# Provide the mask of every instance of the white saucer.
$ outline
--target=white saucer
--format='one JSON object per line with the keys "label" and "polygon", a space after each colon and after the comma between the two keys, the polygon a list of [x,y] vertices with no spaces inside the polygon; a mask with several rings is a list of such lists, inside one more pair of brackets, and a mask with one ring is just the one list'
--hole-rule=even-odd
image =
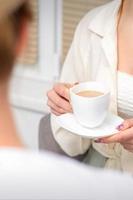
{"label": "white saucer", "polygon": [[67,130],[75,134],[83,137],[92,138],[97,138],[109,136],[114,134],[118,132],[119,131],[115,128],[123,122],[123,119],[118,116],[117,116],[113,114],[108,114],[107,118],[105,120],[102,125],[96,128],[87,128],[80,125],[76,120],[73,114],[68,113],[57,117],[56,118],[57,123],[62,127]]}

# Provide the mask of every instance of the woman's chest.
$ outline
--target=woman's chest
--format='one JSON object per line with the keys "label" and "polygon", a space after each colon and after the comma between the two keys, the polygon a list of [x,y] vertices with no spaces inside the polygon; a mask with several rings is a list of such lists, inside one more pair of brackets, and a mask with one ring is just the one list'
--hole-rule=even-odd
{"label": "woman's chest", "polygon": [[120,32],[118,32],[118,41],[117,45],[118,53],[118,70],[133,75],[133,39],[132,34],[133,36],[133,31],[131,28],[129,32],[128,30],[124,31],[124,30]]}

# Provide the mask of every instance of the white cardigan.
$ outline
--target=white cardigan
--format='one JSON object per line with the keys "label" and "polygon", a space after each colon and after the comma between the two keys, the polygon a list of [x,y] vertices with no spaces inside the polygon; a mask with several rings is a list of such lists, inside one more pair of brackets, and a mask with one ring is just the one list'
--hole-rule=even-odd
{"label": "white cardigan", "polygon": [[[119,9],[121,4],[121,0],[115,0],[105,5],[98,7],[87,14],[81,21],[78,26],[70,49],[65,62],[64,65],[61,77],[61,82],[68,82],[72,83],[93,80],[99,81],[103,81],[110,87],[111,93],[111,102],[110,109],[113,113],[117,114],[117,54],[117,17]],[[64,151],[70,156],[74,156],[85,153],[89,149],[91,142],[94,148],[103,155],[107,157],[106,168],[112,168],[124,171],[133,172],[133,154],[127,151],[119,144],[97,144],[88,139],[77,136],[58,126],[54,120],[54,116],[52,116],[51,121],[52,128],[55,139]]]}

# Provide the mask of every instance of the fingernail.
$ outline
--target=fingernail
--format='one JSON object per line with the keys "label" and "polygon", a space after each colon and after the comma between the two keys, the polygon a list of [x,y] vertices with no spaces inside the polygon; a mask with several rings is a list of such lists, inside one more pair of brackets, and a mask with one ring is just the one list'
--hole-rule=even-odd
{"label": "fingernail", "polygon": [[99,139],[95,139],[94,142],[97,143],[101,143],[102,141],[102,139],[98,138]]}
{"label": "fingernail", "polygon": [[116,129],[120,131],[120,130],[124,128],[124,126],[125,125],[121,124],[119,126],[118,125]]}

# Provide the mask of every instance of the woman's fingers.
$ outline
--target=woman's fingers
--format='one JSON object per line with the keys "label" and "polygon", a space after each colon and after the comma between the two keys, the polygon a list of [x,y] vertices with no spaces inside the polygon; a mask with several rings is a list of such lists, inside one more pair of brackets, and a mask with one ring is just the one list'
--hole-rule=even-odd
{"label": "woman's fingers", "polygon": [[48,96],[48,100],[47,104],[50,108],[52,112],[53,113],[57,115],[63,114],[65,113],[72,112],[72,108],[70,103],[69,100],[69,88],[73,86],[73,85],[61,83],[56,83],[58,84],[55,84],[52,90],[48,91],[47,96]]}
{"label": "woman's fingers", "polygon": [[124,143],[128,141],[128,140],[132,140],[133,138],[133,127],[128,129],[127,130],[118,132],[118,133],[113,135],[109,137],[103,138],[98,139],[96,142],[99,143]]}
{"label": "woman's fingers", "polygon": [[116,128],[120,131],[122,131],[132,127],[133,125],[133,118],[125,120],[122,124],[121,124]]}
{"label": "woman's fingers", "polygon": [[60,116],[61,114],[57,112],[53,109],[51,109],[51,113],[57,116]]}
{"label": "woman's fingers", "polygon": [[57,109],[58,108],[59,108],[58,111],[60,114],[60,108],[61,108],[66,112],[72,112],[72,109],[70,104],[69,101],[68,101],[60,96],[53,90],[49,91],[47,95],[48,95],[48,105],[50,105],[49,101],[53,102],[53,103]]}
{"label": "woman's fingers", "polygon": [[54,85],[54,91],[60,96],[69,101],[70,100],[69,91],[69,89],[74,85],[68,84],[64,84],[58,83]]}
{"label": "woman's fingers", "polygon": [[96,140],[97,143],[120,143],[124,146],[126,144],[126,148],[128,144],[126,143],[128,143],[133,140],[133,118],[131,119],[125,120],[121,125],[120,124],[118,128],[119,132],[118,133],[113,135],[109,137],[103,138]]}
{"label": "woman's fingers", "polygon": [[117,128],[119,131],[118,133],[109,137],[103,138],[100,139],[95,142],[101,143],[99,142],[104,143],[124,143],[129,140],[133,139],[133,118],[125,120],[122,124],[117,127]]}
{"label": "woman's fingers", "polygon": [[64,114],[66,111],[59,107],[51,101],[49,100],[47,103],[47,104],[50,108],[50,109],[59,114],[60,112],[60,114]]}
{"label": "woman's fingers", "polygon": [[133,127],[131,128],[129,128],[124,131],[122,131],[116,134],[109,137],[103,138],[98,139],[96,142],[101,143],[107,143],[105,144],[114,143],[120,143],[123,147],[125,149],[131,152],[133,152]]}

